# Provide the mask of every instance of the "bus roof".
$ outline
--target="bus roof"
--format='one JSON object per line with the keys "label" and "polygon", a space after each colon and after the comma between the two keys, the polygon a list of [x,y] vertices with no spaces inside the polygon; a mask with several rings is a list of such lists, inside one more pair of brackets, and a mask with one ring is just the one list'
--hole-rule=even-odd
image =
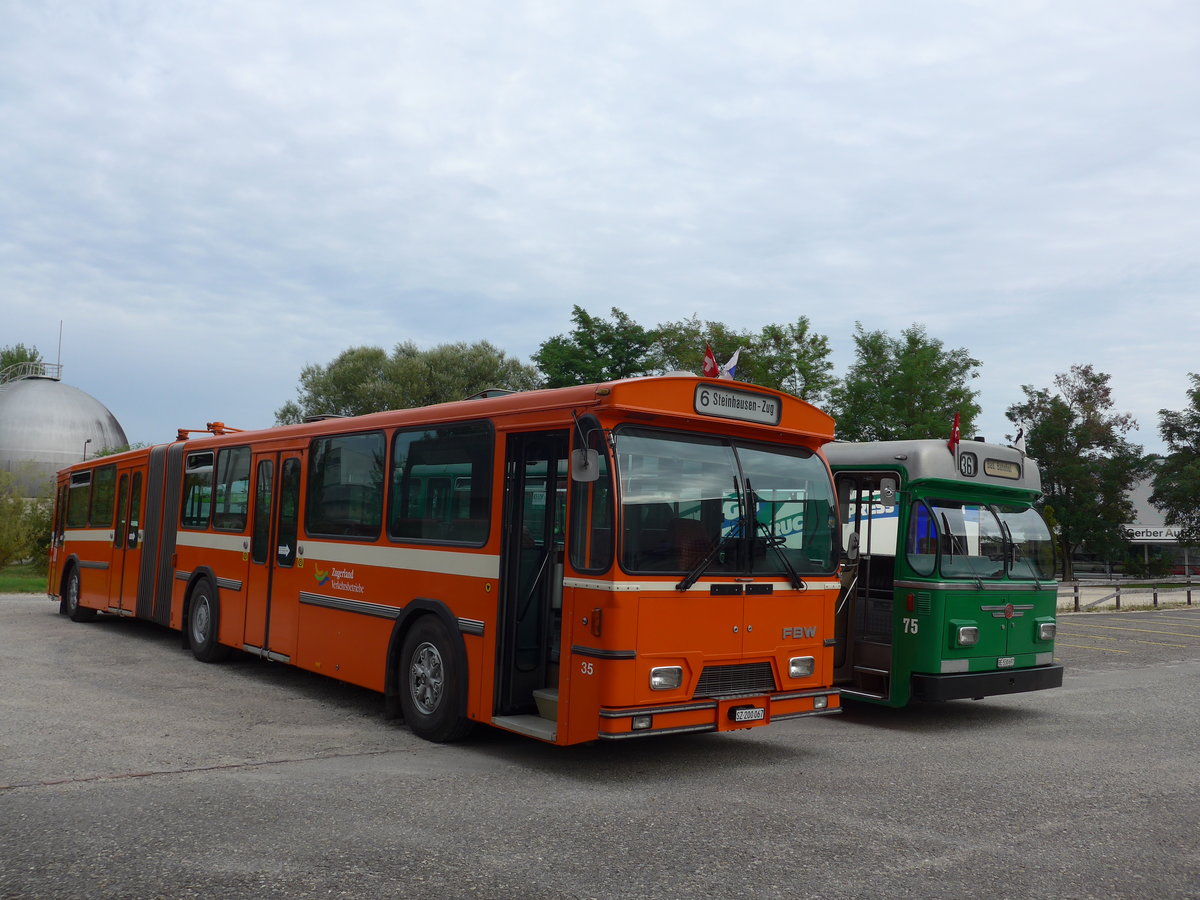
{"label": "bus roof", "polygon": [[937,480],[1041,493],[1041,477],[1037,462],[1014,447],[975,441],[964,441],[959,444],[957,455],[951,453],[946,440],[937,439],[867,442],[831,442],[822,449],[832,468],[874,468],[902,470],[909,482]]}

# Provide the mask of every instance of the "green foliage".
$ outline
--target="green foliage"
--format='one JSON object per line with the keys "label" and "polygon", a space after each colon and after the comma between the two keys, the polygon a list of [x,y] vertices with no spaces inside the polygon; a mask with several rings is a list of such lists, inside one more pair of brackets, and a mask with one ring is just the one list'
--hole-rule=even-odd
{"label": "green foliage", "polygon": [[831,351],[827,336],[811,333],[809,319],[803,315],[792,325],[768,325],[750,342],[748,354],[744,354],[739,363],[739,376],[744,380],[785,391],[816,405],[825,404],[833,387],[837,382],[832,373],[833,365],[829,358]]}
{"label": "green foliage", "polygon": [[1125,574],[1138,578],[1164,578],[1170,576],[1173,570],[1173,561],[1169,553],[1160,548],[1154,548],[1147,553],[1145,548],[1132,547],[1127,549],[1123,570]]}
{"label": "green foliage", "polygon": [[48,573],[49,559],[49,549],[52,538],[53,516],[53,505],[49,499],[40,498],[26,502],[24,514],[26,536],[24,557],[33,572],[44,577]]}
{"label": "green foliage", "polygon": [[1096,372],[1091,365],[1077,365],[1055,377],[1056,392],[1024,385],[1025,402],[1011,406],[1006,412],[1007,419],[1024,428],[1028,453],[1040,462],[1045,503],[1054,508],[1065,580],[1073,579],[1072,554],[1082,545],[1102,559],[1122,559],[1128,546],[1121,527],[1133,518],[1133,508],[1126,494],[1145,470],[1141,449],[1121,437],[1137,425],[1129,414],[1111,414],[1112,401],[1108,374]]}
{"label": "green foliage", "polygon": [[[699,373],[702,369],[706,344],[711,347],[719,362],[725,363],[739,348],[748,348],[754,339],[749,331],[734,331],[723,323],[708,321],[703,323],[696,315],[676,322],[663,323],[653,330],[653,346],[650,352],[648,366],[650,371],[660,374],[676,371]],[[747,374],[751,353],[743,352],[738,365],[738,380],[752,381]]]}
{"label": "green foliage", "polygon": [[705,346],[711,346],[718,361],[725,362],[741,349],[736,376],[738,380],[784,390],[816,404],[823,401],[834,383],[828,338],[811,333],[810,320],[802,316],[794,324],[765,326],[760,333],[735,330],[720,322],[703,321],[697,316],[666,322],[651,329],[640,326],[618,308],[611,309],[612,320],[595,317],[575,305],[572,316],[575,327],[569,335],[559,335],[544,342],[533,357],[551,387],[590,383],[678,371],[698,373],[702,370]]}
{"label": "green foliage", "polygon": [[568,334],[555,336],[545,341],[531,358],[545,377],[545,386],[552,387],[597,383],[648,374],[655,369],[650,352],[657,335],[639,326],[623,312],[613,307],[611,321],[591,315],[575,304],[571,317],[576,327]]}
{"label": "green foliage", "polygon": [[141,449],[152,445],[147,442],[134,442],[112,447],[105,447],[101,448],[92,454],[90,458],[96,458],[119,454],[131,450]]}
{"label": "green foliage", "polygon": [[27,347],[22,343],[11,345],[0,348],[0,372],[11,366],[26,362],[42,362],[41,353],[35,348]]}
{"label": "green foliage", "polygon": [[843,382],[830,392],[839,439],[855,441],[916,439],[949,436],[954,414],[959,414],[962,434],[971,435],[981,409],[976,400],[978,393],[969,388],[969,381],[977,377],[980,363],[964,349],[946,350],[941,341],[928,336],[923,326],[914,324],[894,339],[882,331],[866,332],[860,322],[855,327],[856,358]]}
{"label": "green foliage", "polygon": [[379,347],[355,347],[344,351],[326,366],[311,364],[302,368],[297,399],[284,404],[276,413],[276,424],[292,424],[314,415],[359,415],[390,409],[403,409],[462,399],[489,388],[528,390],[538,386],[537,374],[533,368],[506,357],[502,351],[485,341],[470,345],[464,343],[444,344],[424,352],[410,342],[397,345],[391,357]]}
{"label": "green foliage", "polygon": [[1160,433],[1169,451],[1161,461],[1154,475],[1151,502],[1164,511],[1166,524],[1180,528],[1179,542],[1193,546],[1200,545],[1200,375],[1188,373],[1192,386],[1186,391],[1191,405],[1180,411],[1160,410]]}
{"label": "green foliage", "polygon": [[13,491],[11,476],[0,471],[0,568],[24,559],[28,538],[25,516],[25,501]]}

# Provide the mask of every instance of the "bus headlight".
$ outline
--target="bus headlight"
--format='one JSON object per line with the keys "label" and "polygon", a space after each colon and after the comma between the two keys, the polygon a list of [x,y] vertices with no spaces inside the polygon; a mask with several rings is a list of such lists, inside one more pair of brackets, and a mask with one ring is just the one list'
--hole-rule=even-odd
{"label": "bus headlight", "polygon": [[683,671],[682,666],[666,666],[652,668],[650,672],[650,690],[660,691],[677,689],[682,685]]}
{"label": "bus headlight", "polygon": [[966,647],[971,647],[977,645],[979,638],[979,630],[977,626],[973,625],[958,626],[957,639],[959,646]]}
{"label": "bus headlight", "polygon": [[789,676],[794,679],[807,677],[812,675],[815,670],[815,658],[810,656],[798,657],[789,659]]}
{"label": "bus headlight", "polygon": [[1056,622],[1043,622],[1038,624],[1038,639],[1042,641],[1053,641],[1056,636]]}

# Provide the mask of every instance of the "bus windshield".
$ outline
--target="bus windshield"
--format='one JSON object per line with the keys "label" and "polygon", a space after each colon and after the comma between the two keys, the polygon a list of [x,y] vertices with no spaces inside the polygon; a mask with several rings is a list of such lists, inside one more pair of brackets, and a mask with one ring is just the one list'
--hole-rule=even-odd
{"label": "bus windshield", "polygon": [[944,578],[992,579],[1006,576],[1023,581],[1053,578],[1054,562],[1052,539],[1046,524],[1036,510],[1026,507],[988,505],[939,499],[917,503],[910,519],[906,552],[910,564],[918,574],[931,575],[937,567]]}
{"label": "bus windshield", "polygon": [[1010,564],[1010,577],[1021,579],[1049,579],[1053,577],[1055,566],[1053,540],[1048,527],[1039,513],[1034,508],[998,507],[998,514],[1010,537],[1012,552]]}
{"label": "bus windshield", "polygon": [[631,428],[618,430],[614,438],[621,493],[622,535],[621,566],[628,572],[686,573],[703,564],[709,574],[779,576],[833,572],[835,565],[832,485],[821,459],[805,448],[741,443],[723,438]]}

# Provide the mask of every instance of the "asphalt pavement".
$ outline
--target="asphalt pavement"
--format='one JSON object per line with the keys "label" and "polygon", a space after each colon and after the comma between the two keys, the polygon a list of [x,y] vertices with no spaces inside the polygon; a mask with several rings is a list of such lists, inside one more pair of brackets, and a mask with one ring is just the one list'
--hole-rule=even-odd
{"label": "asphalt pavement", "polygon": [[743,732],[558,748],[486,728],[459,745],[430,745],[382,716],[379,695],[278,665],[239,656],[217,666],[197,663],[172,631],[127,619],[72,624],[42,597],[0,595],[0,898],[266,897],[459,898],[1200,898],[1200,608],[1060,615],[1058,654],[1067,671],[1063,687],[1031,694],[891,709],[855,706],[843,715],[783,722]]}

